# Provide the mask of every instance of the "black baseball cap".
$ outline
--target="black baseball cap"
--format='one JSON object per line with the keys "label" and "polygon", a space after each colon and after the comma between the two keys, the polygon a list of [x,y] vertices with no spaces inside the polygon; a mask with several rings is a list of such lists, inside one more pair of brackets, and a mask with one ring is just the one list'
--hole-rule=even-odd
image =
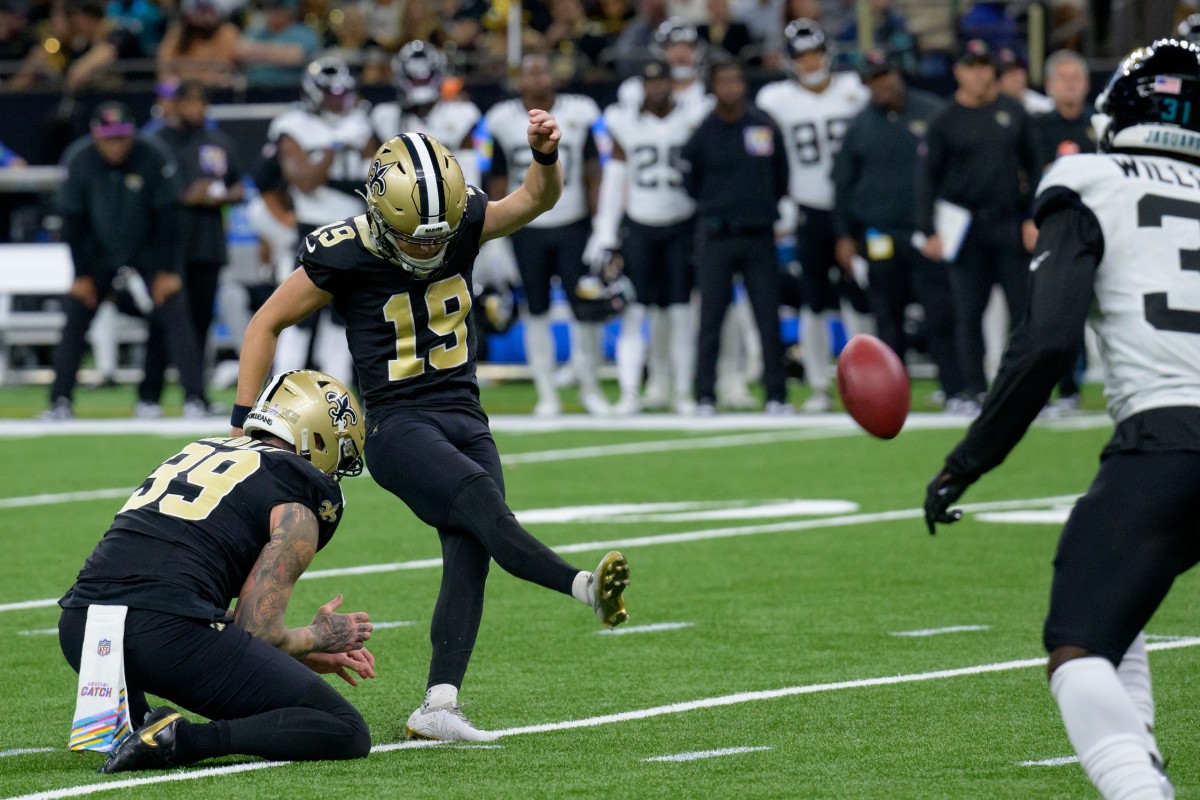
{"label": "black baseball cap", "polygon": [[1016,51],[1010,48],[1002,48],[997,55],[997,68],[999,73],[1003,74],[1014,69],[1027,69],[1027,64],[1023,56]]}
{"label": "black baseball cap", "polygon": [[863,81],[868,82],[882,75],[899,71],[898,66],[886,51],[877,48],[869,51],[862,57],[860,71]]}
{"label": "black baseball cap", "polygon": [[965,43],[957,60],[957,64],[968,65],[987,65],[996,66],[990,46],[984,39],[971,39]]}
{"label": "black baseball cap", "polygon": [[90,130],[94,138],[106,138],[126,136],[133,136],[136,131],[136,124],[131,112],[125,104],[116,101],[102,103],[93,113],[90,124]]}
{"label": "black baseball cap", "polygon": [[666,79],[671,79],[671,71],[670,67],[665,60],[655,59],[647,62],[643,65],[640,71],[640,76],[643,80]]}

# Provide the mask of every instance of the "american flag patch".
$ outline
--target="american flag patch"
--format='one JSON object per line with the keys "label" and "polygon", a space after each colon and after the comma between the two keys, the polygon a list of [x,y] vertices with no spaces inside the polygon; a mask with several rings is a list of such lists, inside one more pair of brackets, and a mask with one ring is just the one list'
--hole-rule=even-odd
{"label": "american flag patch", "polygon": [[1181,79],[1177,77],[1164,75],[1159,75],[1155,77],[1154,88],[1155,92],[1161,94],[1171,94],[1176,95],[1180,94],[1182,87]]}

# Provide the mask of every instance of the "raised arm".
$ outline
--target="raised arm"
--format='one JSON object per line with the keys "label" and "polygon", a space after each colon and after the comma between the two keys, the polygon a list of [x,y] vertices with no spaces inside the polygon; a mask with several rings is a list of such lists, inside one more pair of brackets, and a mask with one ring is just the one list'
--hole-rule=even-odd
{"label": "raised arm", "polygon": [[[535,159],[528,168],[524,183],[515,191],[500,200],[489,202],[486,210],[481,242],[511,234],[553,207],[562,193],[563,173],[556,154],[561,135],[557,122],[549,112],[535,109],[529,112],[528,142],[535,153]],[[537,154],[553,158],[549,163],[538,163]]]}
{"label": "raised arm", "polygon": [[318,545],[318,523],[312,511],[298,502],[276,505],[271,512],[272,539],[262,550],[241,591],[235,611],[235,623],[246,631],[299,660],[305,660],[311,653],[339,653],[362,649],[364,642],[370,638],[372,628],[367,613],[338,614],[333,612],[342,603],[340,595],[320,609],[311,624],[302,628],[288,628],[285,621],[285,612],[296,582],[311,562]]}

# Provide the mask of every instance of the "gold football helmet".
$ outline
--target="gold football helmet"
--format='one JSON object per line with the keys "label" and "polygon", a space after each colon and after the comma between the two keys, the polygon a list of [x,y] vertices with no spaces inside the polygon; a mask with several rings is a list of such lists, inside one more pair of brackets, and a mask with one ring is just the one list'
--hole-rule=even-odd
{"label": "gold football helmet", "polygon": [[245,434],[261,431],[282,439],[294,447],[295,451],[324,472],[337,478],[359,475],[362,471],[362,455],[365,438],[365,426],[362,411],[357,401],[344,384],[326,374],[312,370],[296,370],[273,376],[254,403],[243,426]]}
{"label": "gold football helmet", "polygon": [[422,133],[403,133],[386,141],[377,151],[371,164],[366,184],[367,218],[374,247],[383,257],[409,271],[418,279],[427,279],[448,260],[461,230],[467,206],[467,186],[460,166],[450,151],[434,139]]}

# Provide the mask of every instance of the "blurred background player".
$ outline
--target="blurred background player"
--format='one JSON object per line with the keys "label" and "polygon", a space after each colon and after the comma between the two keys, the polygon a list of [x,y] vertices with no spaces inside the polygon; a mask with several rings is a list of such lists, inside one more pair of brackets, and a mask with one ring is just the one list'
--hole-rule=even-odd
{"label": "blurred background player", "polygon": [[[562,410],[555,382],[556,359],[550,319],[551,279],[557,275],[569,303],[578,304],[576,288],[587,269],[583,256],[591,230],[590,220],[597,203],[601,169],[594,131],[602,113],[591,97],[558,93],[548,59],[542,55],[527,55],[522,59],[518,81],[519,97],[496,104],[485,116],[486,134],[493,143],[490,173],[493,197],[516,192],[532,159],[527,141],[528,113],[530,109],[546,109],[558,120],[563,135],[558,147],[564,175],[563,193],[554,207],[512,235],[511,240],[525,295],[525,348],[538,396],[534,412],[540,416],[555,416]],[[581,404],[592,415],[605,415],[611,410],[600,389],[598,377],[603,330],[602,323],[580,319],[579,309],[573,306],[571,362],[578,381]]]}
{"label": "blurred background player", "polygon": [[[686,415],[694,411],[693,389],[695,337],[690,301],[693,284],[692,251],[694,244],[695,201],[686,192],[680,161],[682,148],[701,119],[673,100],[670,67],[665,61],[649,61],[642,70],[643,103],[636,112],[618,103],[605,110],[605,125],[612,140],[612,155],[605,165],[593,235],[589,238],[587,260],[595,264],[607,250],[621,249],[625,272],[634,285],[635,301],[624,310],[616,355],[621,396],[616,411],[622,414],[638,413],[644,401],[649,408],[665,405],[673,395],[673,409]],[[651,324],[650,367],[645,399],[638,395],[647,354],[643,331],[648,306],[657,324]]]}
{"label": "blurred background player", "polygon": [[[355,82],[345,61],[332,57],[321,57],[308,64],[301,82],[301,103],[273,120],[268,132],[268,141],[275,144],[282,176],[290,188],[298,234],[301,238],[330,220],[361,213],[366,206],[357,194],[374,140],[366,107],[358,101]],[[348,383],[353,378],[343,327],[326,312],[299,328],[290,329],[279,350],[279,366],[291,369],[308,364],[310,348],[324,371]]]}
{"label": "blurred background player", "polygon": [[[765,85],[757,94],[756,105],[772,117],[783,135],[790,166],[789,201],[783,203],[780,229],[795,228],[802,278],[804,306],[800,312],[804,372],[813,392],[802,408],[807,412],[832,411],[829,324],[844,296],[852,301],[857,312],[866,313],[867,307],[861,290],[837,264],[833,210],[834,206],[833,161],[849,123],[866,105],[870,96],[858,75],[849,72],[833,73],[823,29],[811,20],[801,19],[791,22],[785,30],[786,47],[791,58],[792,77]],[[865,327],[848,309],[844,319],[850,334]]]}
{"label": "blurred background player", "polygon": [[[652,60],[663,60],[668,65],[672,84],[672,94],[677,105],[701,118],[713,108],[713,100],[706,90],[702,72],[705,50],[694,23],[682,17],[671,17],[660,23],[654,32],[653,41],[649,49]],[[618,89],[618,103],[636,111],[641,109],[644,98],[643,79],[642,75],[635,75],[622,82]]]}
{"label": "blurred background player", "polygon": [[937,368],[941,390],[946,398],[955,398],[964,388],[954,340],[954,310],[944,266],[927,260],[911,242],[917,227],[916,191],[919,167],[930,122],[942,105],[936,97],[907,87],[896,64],[881,51],[873,51],[864,58],[863,75],[872,96],[868,107],[852,120],[834,164],[835,204],[833,220],[837,233],[837,259],[844,272],[851,273],[854,259],[862,256],[868,261],[868,295],[879,337],[903,359],[908,348],[905,313],[911,298],[922,306],[927,349]]}
{"label": "blurred background player", "polygon": [[478,106],[465,98],[449,97],[447,82],[447,64],[444,55],[431,44],[418,40],[404,45],[392,61],[392,78],[397,100],[376,105],[371,112],[370,119],[376,137],[381,143],[402,132],[413,131],[425,133],[451,148],[463,169],[469,184],[479,184],[480,176],[473,148],[472,132],[482,116]]}

